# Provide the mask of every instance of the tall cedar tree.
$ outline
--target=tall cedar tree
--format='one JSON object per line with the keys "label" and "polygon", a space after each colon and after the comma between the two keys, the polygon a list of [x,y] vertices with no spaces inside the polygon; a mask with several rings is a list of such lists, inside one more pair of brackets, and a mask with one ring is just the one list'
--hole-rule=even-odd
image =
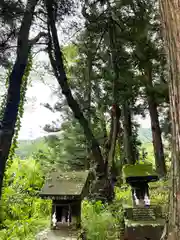
{"label": "tall cedar tree", "polygon": [[65,96],[69,106],[73,112],[75,117],[77,118],[83,128],[85,134],[88,140],[91,145],[91,149],[94,157],[95,160],[96,158],[97,167],[97,171],[100,175],[104,174],[104,162],[99,145],[92,132],[89,126],[88,122],[84,116],[77,102],[73,97],[68,83],[66,74],[63,62],[62,53],[60,48],[59,43],[55,21],[54,2],[52,1],[46,0],[46,3],[48,15],[48,26],[49,44],[48,49],[50,61],[55,75],[62,89],[62,92]]}
{"label": "tall cedar tree", "polygon": [[[158,32],[159,23],[157,21],[157,8],[155,4],[154,0],[147,1],[141,0],[136,1],[132,1],[131,5],[132,11],[134,11],[133,21],[130,24],[132,32],[132,41],[135,48],[134,51],[134,58],[139,70],[141,74],[142,83],[145,89],[144,93],[146,97],[151,123],[151,127],[156,167],[159,176],[166,176],[166,170],[164,152],[161,134],[161,131],[158,112],[157,91],[154,82],[156,81],[160,82],[159,68],[164,67],[161,66],[160,55],[161,55],[160,40]],[[152,37],[156,36],[155,41]]]}
{"label": "tall cedar tree", "polygon": [[48,32],[49,40],[48,51],[50,60],[53,70],[58,82],[61,86],[62,92],[65,96],[68,104],[72,111],[76,119],[78,120],[84,131],[84,133],[90,145],[93,157],[96,164],[96,172],[98,177],[98,181],[97,181],[93,192],[98,192],[99,197],[103,198],[105,200],[111,201],[113,197],[113,185],[111,184],[111,180],[108,174],[107,176],[108,171],[106,171],[108,167],[104,160],[99,144],[96,138],[95,138],[86,118],[85,118],[83,113],[78,103],[73,96],[67,80],[67,78],[63,62],[61,49],[60,48],[59,43],[55,21],[54,2],[46,1],[48,17]]}
{"label": "tall cedar tree", "polygon": [[170,194],[169,211],[169,216],[166,231],[162,239],[175,240],[180,240],[180,116],[179,112],[180,106],[180,25],[179,27],[180,19],[180,0],[160,0],[160,7],[161,17],[163,28],[164,38],[167,56],[168,63],[169,77],[169,92],[170,104],[172,127],[172,159],[171,174],[172,186]]}

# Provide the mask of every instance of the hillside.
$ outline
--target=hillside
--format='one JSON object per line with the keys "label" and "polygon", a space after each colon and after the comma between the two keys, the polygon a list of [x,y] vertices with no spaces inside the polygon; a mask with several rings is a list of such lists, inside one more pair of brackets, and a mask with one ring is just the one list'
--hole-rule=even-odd
{"label": "hillside", "polygon": [[29,157],[35,152],[36,152],[41,149],[44,150],[47,148],[47,145],[46,145],[44,137],[40,137],[42,138],[38,138],[34,140],[19,140],[18,146],[19,146],[16,151],[16,154],[22,159]]}
{"label": "hillside", "polygon": [[[32,155],[35,152],[42,149],[43,150],[47,149],[47,144],[46,146],[45,138],[43,137],[32,140],[20,140],[19,142],[19,146],[17,150],[16,149],[16,154],[21,158],[23,159],[28,157]],[[142,143],[147,144],[152,142],[152,140],[151,129],[147,128],[140,128],[139,131],[139,139],[140,139]]]}

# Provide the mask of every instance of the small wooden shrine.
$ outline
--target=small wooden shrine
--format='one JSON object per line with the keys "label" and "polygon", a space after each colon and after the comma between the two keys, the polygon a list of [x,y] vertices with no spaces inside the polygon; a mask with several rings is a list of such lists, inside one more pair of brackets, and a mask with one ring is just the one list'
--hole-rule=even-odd
{"label": "small wooden shrine", "polygon": [[129,205],[124,205],[124,227],[125,227],[123,235],[125,240],[159,240],[162,234],[163,229],[165,221],[162,218],[161,207],[152,205],[150,201],[149,187],[148,183],[156,181],[159,179],[156,173],[151,164],[147,164],[143,164],[129,165],[125,165],[123,169],[123,175],[125,182],[131,186],[132,198],[132,205],[128,206]]}
{"label": "small wooden shrine", "polygon": [[85,171],[79,172],[74,171],[72,172],[52,172],[47,179],[40,193],[40,197],[44,199],[51,199],[52,201],[51,229],[62,229],[69,228],[76,229],[80,227],[81,221],[81,202],[84,197],[88,195],[89,181],[89,171]]}

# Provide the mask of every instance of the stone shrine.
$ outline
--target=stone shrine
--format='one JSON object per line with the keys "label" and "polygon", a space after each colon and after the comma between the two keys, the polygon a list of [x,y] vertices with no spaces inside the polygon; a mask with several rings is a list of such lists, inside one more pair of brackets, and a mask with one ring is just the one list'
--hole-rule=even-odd
{"label": "stone shrine", "polygon": [[124,212],[124,223],[123,240],[159,240],[162,234],[164,226],[165,221],[162,217],[161,207],[159,206],[152,205],[150,200],[149,187],[148,183],[151,182],[158,181],[158,176],[153,168],[151,164],[141,163],[143,164],[127,165],[123,166],[123,177],[126,183],[131,186],[132,198],[132,205],[127,206],[127,204],[123,206]]}
{"label": "stone shrine", "polygon": [[74,230],[80,228],[81,224],[81,202],[84,197],[88,195],[89,183],[89,171],[80,171],[78,172],[74,171],[72,172],[52,172],[46,181],[40,193],[40,197],[44,199],[51,199],[52,201],[51,227],[52,230],[60,230],[65,231],[70,229]]}

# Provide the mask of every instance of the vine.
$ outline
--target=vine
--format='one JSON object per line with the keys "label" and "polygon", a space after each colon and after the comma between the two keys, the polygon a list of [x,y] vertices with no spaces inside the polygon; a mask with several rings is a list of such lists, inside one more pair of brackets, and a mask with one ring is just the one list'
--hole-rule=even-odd
{"label": "vine", "polygon": [[[6,167],[6,170],[11,166],[15,152],[16,149],[18,145],[18,136],[21,125],[21,119],[23,115],[24,111],[24,106],[26,99],[26,95],[28,80],[30,72],[32,68],[32,56],[30,55],[28,59],[28,61],[22,80],[21,88],[20,93],[20,102],[18,108],[18,114],[14,131],[14,135],[12,141],[11,147],[9,153],[8,159]],[[0,122],[2,121],[7,101],[7,90],[4,95],[2,97],[2,101],[0,107]],[[6,81],[5,83],[6,89],[8,89],[9,83],[9,77],[11,73],[12,69],[12,67],[10,67],[7,73]],[[4,191],[4,187],[8,185],[7,176],[6,172],[5,170],[3,185],[2,194]],[[0,223],[1,221],[1,213],[2,209],[0,205]]]}
{"label": "vine", "polygon": [[26,96],[28,81],[30,72],[32,68],[32,57],[33,56],[29,55],[28,62],[23,76],[21,88],[21,92],[20,93],[21,97],[18,109],[18,114],[14,131],[14,134],[10,150],[8,158],[7,166],[8,168],[11,164],[15,153],[15,151],[18,146],[18,137],[21,126],[21,120],[23,116],[24,111],[24,107],[26,100]]}
{"label": "vine", "polygon": [[[18,110],[18,114],[14,131],[14,135],[12,141],[11,147],[9,153],[7,164],[7,168],[11,165],[15,152],[16,149],[18,145],[18,137],[19,131],[21,127],[21,121],[24,111],[24,106],[26,99],[26,95],[28,80],[30,72],[32,68],[32,57],[33,56],[29,55],[28,62],[23,76],[20,95],[21,96],[19,105]],[[2,120],[3,116],[7,100],[7,92],[5,92],[5,93],[2,97],[2,99],[0,109],[0,123]],[[8,70],[5,83],[6,89],[8,89],[9,83],[9,77],[11,73],[12,69],[12,67],[11,66]]]}

